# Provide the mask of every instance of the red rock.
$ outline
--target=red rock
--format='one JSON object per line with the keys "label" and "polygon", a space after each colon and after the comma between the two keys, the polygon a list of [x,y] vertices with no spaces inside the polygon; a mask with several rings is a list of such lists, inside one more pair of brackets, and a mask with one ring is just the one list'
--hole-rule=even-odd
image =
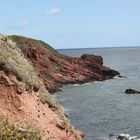
{"label": "red rock", "polygon": [[59,53],[50,46],[44,42],[27,38],[18,36],[14,36],[13,38],[15,42],[20,42],[20,47],[24,55],[29,59],[30,59],[38,72],[40,76],[43,80],[47,90],[50,92],[53,92],[59,89],[59,87],[65,84],[83,83],[91,81],[98,81],[103,80],[110,79],[117,75],[119,75],[119,72],[111,69],[107,67],[103,66],[103,58],[100,56],[93,55],[89,54],[85,54],[81,56],[81,58],[72,57],[66,56],[62,54]]}
{"label": "red rock", "polygon": [[80,130],[79,136],[80,134],[81,138],[84,138],[85,137],[85,133],[81,131]]}
{"label": "red rock", "polygon": [[85,137],[85,133],[84,132],[80,130],[76,130],[79,135],[80,135],[82,139]]}

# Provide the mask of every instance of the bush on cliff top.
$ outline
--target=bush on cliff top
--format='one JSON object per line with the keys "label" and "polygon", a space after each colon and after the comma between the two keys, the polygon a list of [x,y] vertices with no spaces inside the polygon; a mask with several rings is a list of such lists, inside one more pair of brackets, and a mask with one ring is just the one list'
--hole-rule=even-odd
{"label": "bush on cliff top", "polygon": [[8,73],[12,73],[16,74],[17,78],[28,84],[29,86],[33,87],[38,85],[39,83],[39,79],[37,74],[34,69],[34,68],[30,62],[25,58],[21,51],[17,46],[15,42],[14,42],[6,36],[0,34],[0,64],[3,69]]}

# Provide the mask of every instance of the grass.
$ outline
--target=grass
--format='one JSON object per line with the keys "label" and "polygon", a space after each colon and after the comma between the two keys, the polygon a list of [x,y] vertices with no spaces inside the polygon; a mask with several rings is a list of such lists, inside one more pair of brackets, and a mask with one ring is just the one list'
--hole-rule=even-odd
{"label": "grass", "polygon": [[57,51],[48,44],[40,40],[37,40],[33,39],[20,36],[14,35],[8,37],[15,42],[16,42],[19,47],[23,47],[21,46],[24,45],[25,41],[27,44],[27,42],[33,44],[35,45],[33,46],[36,46],[44,48],[44,47],[53,52],[57,53]]}
{"label": "grass", "polygon": [[29,127],[25,128],[19,126],[21,125],[14,124],[9,122],[8,119],[4,119],[6,120],[2,120],[0,123],[0,140],[40,140],[42,139],[40,134],[38,130],[33,130],[33,129]]}
{"label": "grass", "polygon": [[59,110],[61,107],[59,103],[47,92],[46,93],[45,89],[41,91],[40,90],[39,97],[39,98],[43,104],[48,103],[50,108],[53,108],[55,110]]}
{"label": "grass", "polygon": [[27,44],[26,43],[32,44],[34,47],[41,48],[42,50],[46,50],[46,49],[53,53],[54,54],[55,54],[61,59],[66,59],[70,58],[65,55],[60,53],[52,47],[47,43],[43,41],[39,40],[37,40],[33,39],[20,36],[16,35],[10,35],[12,36],[8,36],[9,38],[15,42],[16,42],[17,46],[21,48],[22,49],[25,47],[23,46]]}
{"label": "grass", "polygon": [[31,62],[28,61],[24,56],[21,51],[19,47],[18,48],[15,42],[14,42],[6,36],[0,34],[0,64],[3,69],[8,73],[14,73],[17,77],[20,81],[21,80],[26,83],[31,87],[35,87],[39,85],[39,80],[38,75],[35,71],[33,66],[32,66]]}

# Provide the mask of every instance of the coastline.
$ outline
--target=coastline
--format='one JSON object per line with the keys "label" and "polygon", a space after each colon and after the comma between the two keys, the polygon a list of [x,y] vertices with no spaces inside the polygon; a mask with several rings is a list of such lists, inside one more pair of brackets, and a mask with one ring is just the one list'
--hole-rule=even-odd
{"label": "coastline", "polygon": [[82,57],[75,57],[67,56],[58,52],[53,48],[45,42],[28,38],[19,36],[10,36],[11,39],[19,44],[21,50],[25,57],[31,61],[35,67],[37,72],[39,73],[39,75],[43,80],[47,90],[51,93],[55,92],[55,91],[59,90],[59,86],[60,87],[67,84],[76,84],[76,83],[80,84],[92,81],[100,81],[113,78],[116,74],[117,75],[121,74],[117,71],[103,65],[103,58],[100,56],[93,55],[89,54],[84,54],[80,56]]}
{"label": "coastline", "polygon": [[[82,84],[91,81],[101,81],[111,79],[115,76],[120,74],[119,72],[103,65],[103,57],[99,56],[87,54],[82,55],[80,58],[67,56],[59,53],[54,49],[46,43],[41,41],[19,36],[8,36],[0,35],[0,46],[1,52],[0,57],[1,67],[0,76],[1,74],[0,84],[1,102],[0,107],[3,112],[6,112],[9,120],[14,123],[22,118],[31,123],[35,126],[32,128],[38,128],[44,138],[49,138],[52,140],[60,140],[64,139],[71,140],[80,140],[84,137],[84,133],[79,131],[72,125],[63,109],[60,105],[50,94],[58,90],[62,86],[68,84]],[[11,92],[11,95],[8,94]],[[14,102],[11,101],[14,99]]]}

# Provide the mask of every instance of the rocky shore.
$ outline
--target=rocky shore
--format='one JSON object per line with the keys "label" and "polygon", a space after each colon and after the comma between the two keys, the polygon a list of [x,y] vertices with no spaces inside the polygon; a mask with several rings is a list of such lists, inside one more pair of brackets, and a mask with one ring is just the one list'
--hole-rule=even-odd
{"label": "rocky shore", "polygon": [[100,56],[93,55],[89,54],[83,54],[80,58],[72,57],[61,54],[52,48],[51,46],[44,42],[37,40],[30,39],[25,37],[17,36],[10,36],[12,40],[16,42],[22,51],[26,58],[30,60],[33,64],[35,66],[36,70],[39,74],[39,75],[43,80],[47,90],[51,93],[56,91],[64,84],[70,84],[83,83],[91,81],[100,81],[113,78],[114,76],[119,75],[119,72],[115,70],[109,68],[103,65],[103,58]]}
{"label": "rocky shore", "polygon": [[[63,109],[55,99],[53,99],[49,92],[53,93],[65,84],[83,83],[91,81],[96,81],[110,79],[119,74],[120,73],[107,67],[103,66],[103,60],[101,56],[97,56],[93,55],[85,54],[78,58],[63,55],[59,53],[47,44],[41,41],[19,36],[10,36],[0,35],[0,127],[0,131],[3,130],[5,119],[7,127],[13,128],[10,136],[5,133],[0,135],[4,136],[3,140],[6,140],[16,134],[19,140],[19,132],[23,134],[22,138],[26,138],[30,140],[32,136],[36,140],[42,140],[46,139],[51,140],[81,140],[84,136],[84,134],[73,127]],[[30,132],[35,132],[35,135],[32,134],[28,136],[30,130],[33,130]],[[8,125],[7,120],[11,122],[13,127],[9,127],[12,125]],[[27,129],[30,125],[31,129]],[[9,130],[8,128],[8,133],[10,133]],[[38,133],[36,133],[36,129]]]}

